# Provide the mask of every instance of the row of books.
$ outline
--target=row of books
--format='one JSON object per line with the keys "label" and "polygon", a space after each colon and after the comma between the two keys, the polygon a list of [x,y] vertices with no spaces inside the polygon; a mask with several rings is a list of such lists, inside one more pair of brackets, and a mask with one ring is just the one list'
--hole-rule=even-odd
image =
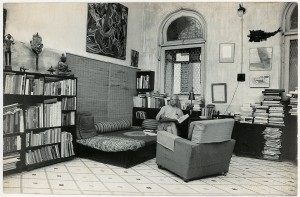
{"label": "row of books", "polygon": [[16,153],[12,153],[8,155],[3,156],[3,171],[7,171],[9,170],[16,169],[17,167],[17,163],[21,162],[20,161],[20,153],[18,152],[14,152]]}
{"label": "row of books", "polygon": [[24,121],[23,110],[17,106],[19,105],[18,104],[14,104],[9,106],[4,106],[3,113],[3,132],[4,134],[17,133],[23,133],[24,131]]}
{"label": "row of books", "polygon": [[25,79],[26,79],[25,75],[19,75],[8,74],[4,75],[4,94],[22,94],[24,93],[25,83]]}
{"label": "row of books", "polygon": [[266,128],[263,132],[265,143],[264,148],[262,152],[262,157],[266,159],[277,160],[281,159],[280,158],[281,152],[281,146],[282,148],[281,142],[281,138],[282,132],[280,128],[266,127]]}
{"label": "row of books", "polygon": [[294,115],[292,116],[297,116],[298,106],[298,88],[296,87],[294,91],[289,91],[289,94],[288,92],[287,97],[289,97],[290,101],[288,106],[289,108],[289,114]]}
{"label": "row of books", "polygon": [[134,107],[154,108],[160,108],[164,106],[168,103],[168,99],[163,97],[140,94],[141,95],[135,96],[133,97],[133,101]]}
{"label": "row of books", "polygon": [[72,79],[67,79],[59,81],[53,82],[49,82],[45,83],[43,77],[38,78],[34,78],[26,75],[21,75],[8,74],[4,75],[4,94],[12,94],[39,95],[43,95],[43,92],[45,95],[58,96],[65,95],[72,96],[76,95],[76,80]]}
{"label": "row of books", "polygon": [[72,134],[68,132],[62,132],[61,135],[61,158],[69,157],[75,155],[73,147],[73,142],[72,144],[73,139],[72,138]]}
{"label": "row of books", "polygon": [[150,78],[149,75],[142,75],[136,79],[137,81],[137,89],[149,89],[150,87],[150,80],[149,82]]}
{"label": "row of books", "polygon": [[62,110],[76,110],[76,97],[64,97],[62,100]]}
{"label": "row of books", "polygon": [[42,103],[38,103],[34,106],[28,106],[28,107],[25,111],[25,113],[26,129],[28,129],[43,128],[44,124],[43,125],[44,113],[44,108]]}
{"label": "row of books", "polygon": [[53,129],[49,129],[38,133],[34,133],[32,130],[30,133],[26,133],[26,147],[33,147],[37,146],[50,144],[55,143],[60,143],[61,141],[61,128],[55,128]]}
{"label": "row of books", "polygon": [[76,94],[76,80],[74,79],[67,79],[65,80],[53,82],[49,82],[45,83],[44,91],[44,95],[51,96],[75,96]]}
{"label": "row of books", "polygon": [[72,112],[64,113],[62,115],[62,125],[64,126],[71,125],[75,125],[75,113],[73,110]]}
{"label": "row of books", "polygon": [[26,81],[25,91],[25,95],[43,95],[44,79],[44,78],[40,77],[42,78],[27,78]]}
{"label": "row of books", "polygon": [[[52,127],[61,126],[62,124],[61,104],[61,101],[56,101],[56,99],[48,99],[50,100],[45,100],[44,111],[44,121],[45,127]],[[48,102],[50,103],[45,103]],[[52,102],[54,103],[51,103]]]}
{"label": "row of books", "polygon": [[201,108],[201,116],[212,117],[212,115],[218,114],[217,113],[217,111],[215,109],[215,105],[211,104],[207,104],[209,105],[206,105],[206,107]]}
{"label": "row of books", "polygon": [[3,140],[3,153],[7,153],[19,150],[21,150],[21,137],[19,136],[11,136],[9,137],[4,137]]}
{"label": "row of books", "polygon": [[25,155],[25,164],[28,165],[44,162],[46,161],[60,158],[60,154],[58,144],[55,145],[47,146],[32,150],[28,150]]}

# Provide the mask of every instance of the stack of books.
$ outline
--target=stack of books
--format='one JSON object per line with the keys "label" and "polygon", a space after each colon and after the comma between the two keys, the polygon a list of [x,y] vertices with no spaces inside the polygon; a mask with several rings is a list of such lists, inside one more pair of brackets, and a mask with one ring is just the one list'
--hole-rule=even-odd
{"label": "stack of books", "polygon": [[281,128],[265,127],[267,128],[263,131],[264,139],[266,140],[265,142],[264,149],[262,152],[263,158],[268,159],[274,160],[278,160],[280,159],[281,151],[281,147],[282,147],[281,143],[281,139],[282,131],[279,129]]}
{"label": "stack of books", "polygon": [[262,91],[263,95],[264,95],[263,106],[268,106],[269,108],[269,119],[268,124],[278,126],[284,126],[284,107],[282,103],[282,94],[284,91],[284,89],[264,89],[266,90]]}
{"label": "stack of books", "polygon": [[243,123],[248,123],[252,124],[253,122],[253,108],[250,103],[244,103],[241,108],[240,117],[241,118],[240,122]]}
{"label": "stack of books", "polygon": [[15,169],[17,168],[17,164],[20,160],[20,153],[18,152],[17,152],[4,156],[3,157],[3,171],[7,171],[10,170]]}
{"label": "stack of books", "polygon": [[289,91],[289,94],[288,92],[287,97],[291,98],[290,99],[290,102],[288,106],[289,106],[290,110],[289,108],[289,113],[294,116],[297,116],[298,102],[298,90],[296,86],[296,89],[293,91]]}
{"label": "stack of books", "polygon": [[267,106],[255,105],[255,112],[253,113],[254,119],[254,123],[257,124],[268,124],[269,113],[268,115],[267,111],[268,113],[268,109],[269,107]]}

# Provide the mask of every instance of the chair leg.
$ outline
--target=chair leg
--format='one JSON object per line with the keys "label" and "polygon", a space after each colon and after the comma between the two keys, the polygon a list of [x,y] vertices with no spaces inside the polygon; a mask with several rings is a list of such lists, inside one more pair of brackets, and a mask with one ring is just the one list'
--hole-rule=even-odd
{"label": "chair leg", "polygon": [[158,168],[159,169],[163,169],[163,167],[161,165],[157,164]]}

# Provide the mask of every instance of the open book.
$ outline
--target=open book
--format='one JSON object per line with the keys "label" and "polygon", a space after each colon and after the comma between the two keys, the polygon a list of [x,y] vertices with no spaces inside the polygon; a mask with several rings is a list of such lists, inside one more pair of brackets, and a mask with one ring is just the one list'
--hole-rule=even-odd
{"label": "open book", "polygon": [[176,122],[181,123],[189,117],[189,115],[188,114],[184,114],[186,115],[179,117],[181,118],[176,119],[165,117],[159,120],[161,122]]}

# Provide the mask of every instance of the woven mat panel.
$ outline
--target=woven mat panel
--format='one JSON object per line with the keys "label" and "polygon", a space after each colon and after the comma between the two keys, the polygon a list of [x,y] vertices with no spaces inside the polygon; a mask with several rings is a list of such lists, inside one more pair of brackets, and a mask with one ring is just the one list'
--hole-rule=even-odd
{"label": "woven mat panel", "polygon": [[118,65],[71,54],[67,53],[67,62],[69,67],[78,79],[77,90],[78,93],[77,100],[78,111],[89,111],[95,116],[95,122],[109,120],[127,119],[132,120],[133,97],[136,93],[136,69],[131,68]]}
{"label": "woven mat panel", "polygon": [[125,119],[132,120],[133,97],[136,93],[136,69],[134,69],[127,67],[116,65],[110,65],[110,86],[109,91],[108,116],[109,120],[114,120]]}
{"label": "woven mat panel", "polygon": [[108,111],[108,102],[109,80],[109,64],[104,62],[99,61],[88,58],[75,55],[71,54],[67,54],[67,62],[69,66],[69,69],[71,69],[75,76],[78,77],[77,92],[77,101],[78,111],[86,111],[90,112],[94,115],[95,121],[106,120],[109,118],[107,117]]}

